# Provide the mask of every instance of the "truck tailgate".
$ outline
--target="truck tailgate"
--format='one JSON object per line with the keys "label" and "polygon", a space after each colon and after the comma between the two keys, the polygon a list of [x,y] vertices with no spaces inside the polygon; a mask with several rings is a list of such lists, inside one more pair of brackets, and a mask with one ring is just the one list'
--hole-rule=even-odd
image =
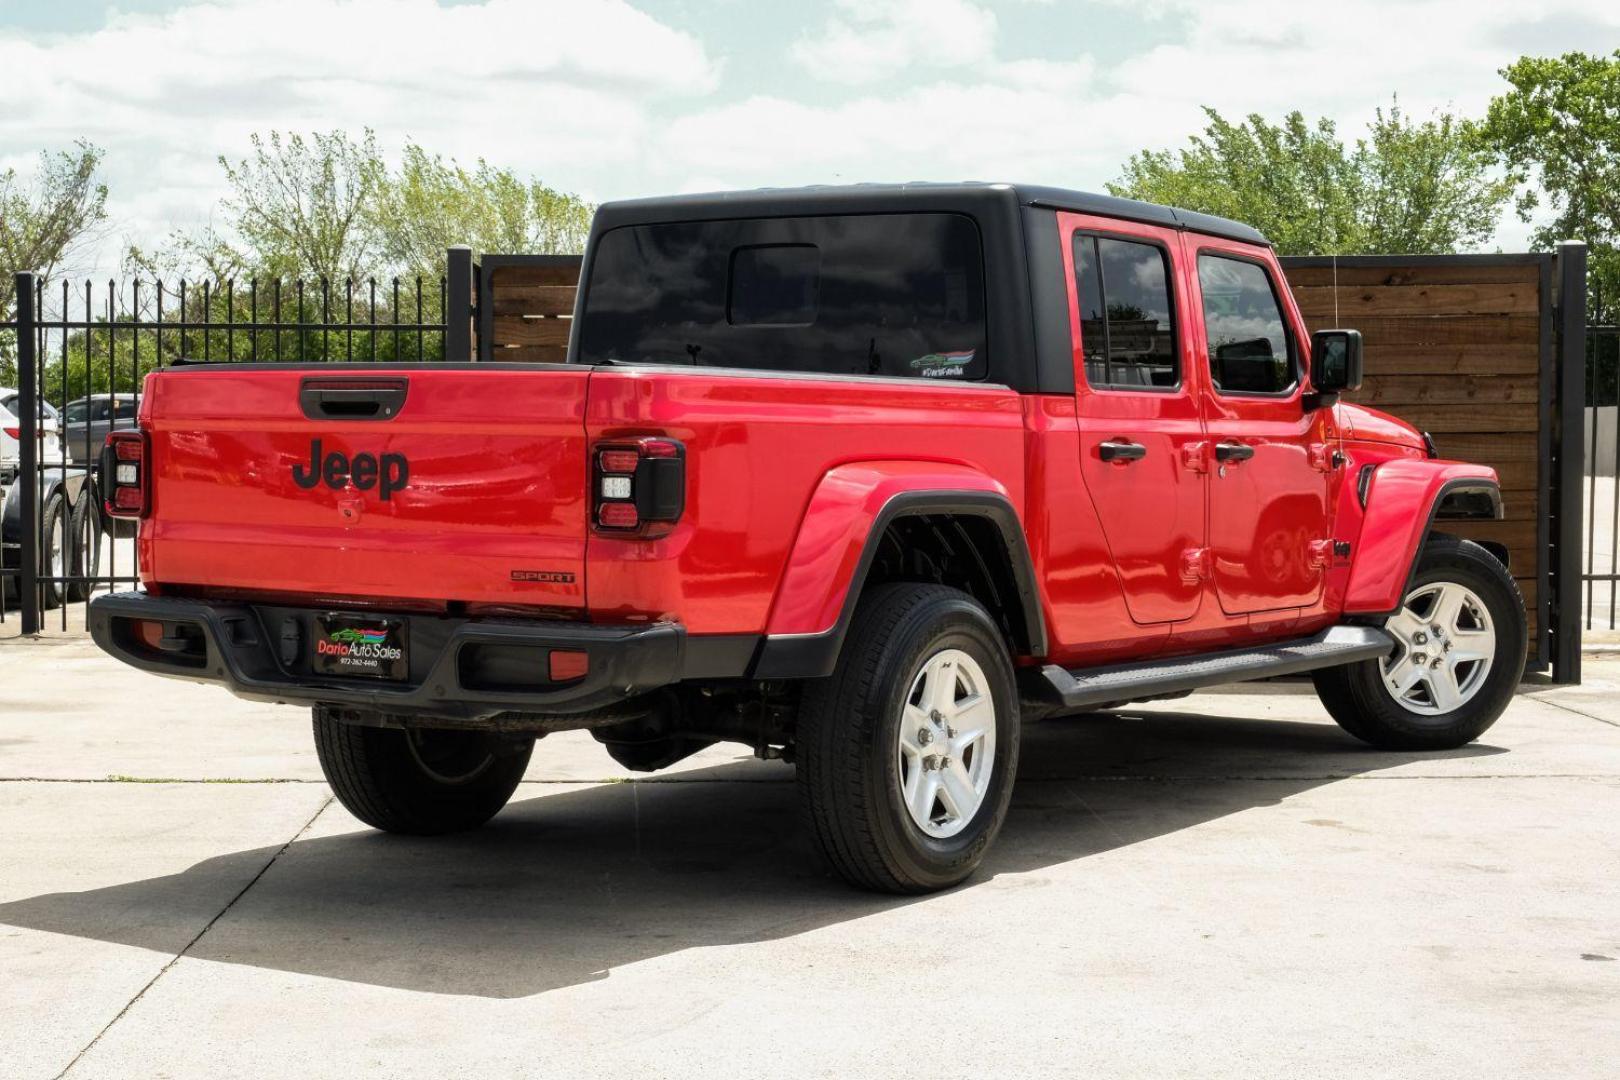
{"label": "truck tailgate", "polygon": [[587,475],[584,418],[589,369],[546,366],[530,370],[329,365],[289,367],[221,366],[164,371],[149,377],[140,420],[151,441],[152,511],[141,527],[142,573],[148,584],[205,586],[337,598],[432,598],[439,601],[580,607],[584,604]]}

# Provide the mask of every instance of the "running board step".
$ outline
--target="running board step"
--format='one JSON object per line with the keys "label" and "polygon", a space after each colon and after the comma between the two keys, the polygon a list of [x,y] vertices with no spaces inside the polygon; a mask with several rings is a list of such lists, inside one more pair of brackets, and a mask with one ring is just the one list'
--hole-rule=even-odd
{"label": "running board step", "polygon": [[1386,656],[1394,648],[1394,640],[1380,628],[1346,625],[1336,626],[1309,637],[1261,647],[1072,671],[1050,664],[1041,669],[1042,680],[1066,707],[1092,706],[1189,691],[1220,684],[1280,676]]}

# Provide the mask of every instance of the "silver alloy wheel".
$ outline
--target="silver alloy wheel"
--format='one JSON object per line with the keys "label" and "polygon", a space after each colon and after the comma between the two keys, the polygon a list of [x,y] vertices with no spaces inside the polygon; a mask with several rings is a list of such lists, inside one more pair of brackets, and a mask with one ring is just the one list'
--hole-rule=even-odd
{"label": "silver alloy wheel", "polygon": [[989,682],[978,661],[960,649],[945,649],[928,658],[912,681],[898,726],[896,752],[899,795],[914,824],[928,836],[944,840],[958,834],[972,821],[989,791],[996,749],[996,712]]}
{"label": "silver alloy wheel", "polygon": [[1471,700],[1484,685],[1493,663],[1496,644],[1494,627],[1485,604],[1473,591],[1455,582],[1434,582],[1417,587],[1407,596],[1401,611],[1387,621],[1385,628],[1398,643],[1394,652],[1380,663],[1385,687],[1397,703],[1411,712],[1427,715],[1448,714]]}
{"label": "silver alloy wheel", "polygon": [[483,774],[496,760],[486,748],[480,732],[448,730],[425,730],[413,727],[406,729],[406,743],[412,758],[425,775],[438,783],[450,786],[468,783]]}
{"label": "silver alloy wheel", "polygon": [[49,541],[50,549],[48,553],[51,578],[57,579],[56,587],[61,590],[66,590],[66,583],[59,580],[67,576],[66,561],[64,515],[58,514],[53,523]]}

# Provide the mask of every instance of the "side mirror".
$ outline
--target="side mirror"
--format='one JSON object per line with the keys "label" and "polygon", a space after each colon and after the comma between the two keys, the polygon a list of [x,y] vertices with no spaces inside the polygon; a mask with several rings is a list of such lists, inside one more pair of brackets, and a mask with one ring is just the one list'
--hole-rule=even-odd
{"label": "side mirror", "polygon": [[1363,379],[1363,346],[1359,330],[1320,330],[1313,335],[1311,354],[1311,376],[1312,388],[1319,396],[1335,395],[1360,389]]}

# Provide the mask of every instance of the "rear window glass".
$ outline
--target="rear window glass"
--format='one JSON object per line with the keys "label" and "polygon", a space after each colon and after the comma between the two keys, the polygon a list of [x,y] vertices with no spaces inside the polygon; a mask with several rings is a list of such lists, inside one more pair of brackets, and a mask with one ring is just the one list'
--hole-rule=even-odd
{"label": "rear window glass", "polygon": [[958,214],[920,213],[691,222],[622,227],[598,239],[577,333],[580,362],[668,363],[774,371],[981,380],[988,372],[982,245],[973,220]]}
{"label": "rear window glass", "polygon": [[809,325],[816,320],[820,275],[819,249],[812,244],[746,247],[737,249],[733,256],[729,286],[729,323],[735,326],[766,325]]}

